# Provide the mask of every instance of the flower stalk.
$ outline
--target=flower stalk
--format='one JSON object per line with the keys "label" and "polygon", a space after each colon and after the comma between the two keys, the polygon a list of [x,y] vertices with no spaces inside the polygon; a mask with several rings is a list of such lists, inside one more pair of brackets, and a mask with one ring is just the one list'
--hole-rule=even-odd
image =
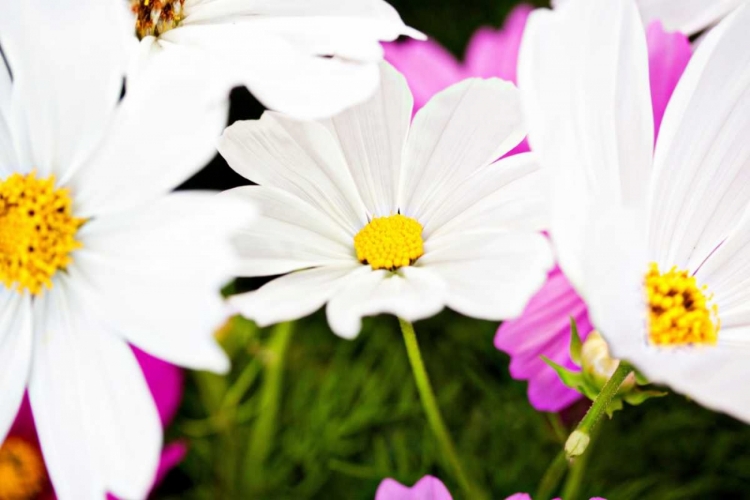
{"label": "flower stalk", "polygon": [[633,370],[632,366],[622,360],[613,374],[604,386],[584,417],[570,436],[565,445],[565,452],[568,460],[582,455],[586,450],[591,440],[591,434],[596,425],[613,400],[620,387],[627,377]]}
{"label": "flower stalk", "polygon": [[421,354],[414,327],[410,322],[399,318],[399,322],[403,336],[407,352],[424,411],[433,432],[438,441],[441,450],[461,487],[469,498],[484,498],[471,485],[458,457],[457,451],[448,431],[438,406]]}

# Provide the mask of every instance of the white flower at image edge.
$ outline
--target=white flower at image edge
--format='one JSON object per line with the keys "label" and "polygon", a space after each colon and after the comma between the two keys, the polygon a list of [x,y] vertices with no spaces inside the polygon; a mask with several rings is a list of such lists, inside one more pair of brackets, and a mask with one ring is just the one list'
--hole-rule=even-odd
{"label": "white flower at image edge", "polygon": [[253,212],[210,193],[188,192],[167,194],[201,167],[213,155],[215,138],[227,115],[225,100],[208,100],[201,90],[207,87],[198,76],[184,74],[178,66],[155,64],[120,102],[126,53],[120,36],[110,26],[112,2],[25,0],[4,11],[0,23],[0,43],[13,76],[0,64],[0,346],[0,443],[11,425],[27,388],[44,457],[58,499],[104,499],[106,491],[127,499],[144,498],[152,485],[162,446],[162,430],[155,404],[129,343],[177,365],[220,372],[228,370],[228,360],[211,335],[227,312],[218,290],[227,277],[232,256],[228,235]]}
{"label": "white flower at image edge", "polygon": [[136,17],[134,31],[141,40],[138,58],[145,60],[160,52],[188,52],[197,57],[193,63],[207,65],[203,69],[231,85],[245,85],[266,107],[302,118],[318,118],[332,115],[371,96],[378,85],[377,63],[384,57],[380,41],[392,41],[402,35],[423,39],[422,34],[404,25],[395,9],[382,0],[159,0],[130,0]]}
{"label": "white flower at image edge", "polygon": [[551,232],[563,270],[588,304],[592,322],[609,343],[615,356],[632,362],[650,381],[665,384],[706,406],[750,422],[750,393],[743,384],[750,376],[750,146],[750,31],[750,9],[743,7],[710,32],[693,56],[668,106],[654,151],[647,52],[644,31],[635,3],[630,0],[595,2],[572,0],[553,12],[545,10],[533,14],[521,49],[519,81],[528,115],[530,143],[550,177],[553,188]]}
{"label": "white flower at image edge", "polygon": [[547,239],[538,232],[547,222],[542,177],[531,153],[496,161],[524,139],[518,91],[512,84],[498,80],[469,79],[435,96],[411,121],[413,99],[404,78],[386,63],[381,63],[381,90],[367,102],[325,121],[298,122],[269,111],[258,121],[238,122],[226,129],[218,150],[237,172],[261,186],[240,187],[223,195],[253,201],[261,211],[260,222],[239,232],[234,241],[241,255],[240,276],[283,276],[252,292],[232,297],[231,302],[245,315],[263,325],[303,317],[326,305],[329,324],[336,334],[350,338],[358,334],[363,316],[391,313],[409,321],[430,317],[446,306],[469,316],[494,320],[519,316],[531,295],[541,287],[553,262]]}
{"label": "white flower at image edge", "polygon": [[[654,21],[660,21],[667,31],[678,31],[688,35],[693,35],[717,23],[739,6],[746,4],[748,0],[636,0],[642,19],[646,25]],[[572,0],[552,0],[552,4],[557,7]]]}

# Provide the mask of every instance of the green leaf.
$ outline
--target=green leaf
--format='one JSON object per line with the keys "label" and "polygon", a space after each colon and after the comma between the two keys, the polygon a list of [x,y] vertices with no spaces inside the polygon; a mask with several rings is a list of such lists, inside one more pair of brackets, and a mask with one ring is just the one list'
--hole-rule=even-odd
{"label": "green leaf", "polygon": [[571,315],[570,320],[571,331],[570,350],[570,356],[572,360],[576,365],[580,367],[582,365],[581,358],[582,342],[580,338],[577,326],[575,319]]}

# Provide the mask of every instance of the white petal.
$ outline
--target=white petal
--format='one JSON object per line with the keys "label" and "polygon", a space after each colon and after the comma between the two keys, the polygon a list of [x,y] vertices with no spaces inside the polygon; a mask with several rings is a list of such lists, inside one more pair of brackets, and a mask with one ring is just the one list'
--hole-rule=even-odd
{"label": "white petal", "polygon": [[745,7],[710,33],[696,51],[673,95],[664,117],[655,156],[655,176],[651,196],[651,248],[659,263],[668,268],[674,265],[694,271],[724,239],[741,218],[750,197],[750,149],[746,140],[750,130],[750,53],[736,48],[750,45],[750,8]]}
{"label": "white petal", "polygon": [[25,391],[31,365],[32,347],[32,324],[31,303],[28,296],[22,296],[15,292],[3,288],[0,292],[0,387],[3,387],[0,398],[0,442],[4,441],[7,433],[14,421]]}
{"label": "white petal", "polygon": [[746,423],[750,423],[750,391],[746,390],[743,383],[750,375],[749,353],[747,348],[738,348],[726,346],[711,347],[707,346],[681,349],[667,349],[645,348],[629,360],[652,382],[667,385],[675,391],[685,395],[703,406],[716,411],[724,412]]}
{"label": "white petal", "polygon": [[199,170],[216,154],[215,142],[226,123],[228,103],[225,96],[218,97],[209,75],[200,73],[200,67],[191,64],[181,50],[179,56],[173,52],[156,57],[134,82],[129,82],[127,93],[115,115],[102,144],[69,182],[75,196],[77,215],[84,217],[117,211],[154,199],[169,192]]}
{"label": "white petal", "polygon": [[29,385],[29,396],[46,465],[58,498],[101,499],[108,490],[120,498],[145,498],[152,485],[159,461],[162,444],[162,431],[158,413],[145,379],[132,350],[104,324],[89,314],[94,304],[86,303],[72,288],[68,276],[56,281],[54,289],[35,301],[35,341],[34,364]]}
{"label": "white petal", "polygon": [[645,34],[633,2],[622,0],[595,2],[574,0],[555,11],[539,10],[532,14],[526,29],[519,59],[519,85],[523,95],[532,149],[539,154],[542,166],[548,169],[552,185],[551,200],[552,214],[551,229],[559,254],[561,266],[576,287],[581,289],[583,244],[586,231],[585,214],[601,199],[606,204],[640,204],[646,197],[652,159],[653,131]]}
{"label": "white petal", "polygon": [[260,186],[250,186],[233,189],[222,196],[243,198],[257,205],[261,214],[259,219],[237,231],[232,238],[241,260],[235,274],[242,276],[268,276],[287,273],[296,270],[338,263],[357,262],[353,242],[353,236],[323,212],[297,197],[279,189]]}
{"label": "white petal", "polygon": [[233,169],[246,178],[262,186],[281,189],[316,207],[334,219],[353,236],[367,223],[367,210],[362,201],[338,143],[323,125],[315,122],[302,122],[293,120],[277,113],[266,112],[260,120],[236,122],[225,130],[218,144],[219,151]]}
{"label": "white petal", "polygon": [[220,0],[211,2],[189,1],[185,7],[186,17],[183,26],[159,37],[167,42],[203,47],[215,52],[215,57],[226,62],[233,74],[270,108],[301,118],[313,119],[332,115],[367,99],[376,89],[378,82],[377,62],[384,56],[379,41],[391,41],[401,35],[423,38],[422,34],[405,26],[394,9],[382,0],[314,0],[277,2],[237,0]]}
{"label": "white petal", "polygon": [[607,340],[614,356],[623,359],[631,360],[647,346],[647,307],[643,282],[649,265],[645,217],[644,212],[617,207],[613,208],[605,205],[592,208],[587,224],[589,229],[585,236],[584,245],[586,252],[583,257],[587,265],[585,269],[586,292],[583,297],[588,306],[589,316],[593,325]]}
{"label": "white petal", "polygon": [[321,308],[347,281],[358,270],[364,267],[359,262],[339,265],[331,265],[313,269],[294,272],[274,280],[255,291],[230,297],[230,302],[242,315],[253,320],[261,327],[284,321],[296,320],[311,314]]}
{"label": "white petal", "polygon": [[397,195],[402,162],[402,155],[411,120],[413,100],[405,78],[387,63],[380,63],[381,86],[374,96],[365,103],[344,112],[324,122],[339,143],[360,195],[367,209],[369,217],[395,214],[398,208]]}
{"label": "white petal", "polygon": [[[737,7],[743,4],[746,0],[638,0],[637,2],[644,24],[648,25],[653,21],[660,21],[668,31],[678,31],[688,35],[692,35],[714,24]],[[552,0],[553,6],[557,7],[571,0]]]}
{"label": "white petal", "polygon": [[418,267],[438,274],[448,285],[446,304],[453,309],[467,316],[491,320],[509,319],[520,315],[531,296],[541,288],[554,264],[550,245],[545,237],[536,233],[511,233],[495,231],[479,231],[471,233],[448,234],[437,240],[427,240],[425,244],[425,256],[418,261]]}
{"label": "white petal", "polygon": [[14,76],[14,106],[18,106],[16,128],[25,127],[24,132],[33,147],[33,164],[41,175],[57,174],[58,178],[64,177],[81,163],[101,138],[121,93],[124,72],[127,64],[127,44],[133,35],[126,28],[126,5],[121,2],[90,0],[63,0],[50,3],[45,0],[30,0],[22,2],[5,2],[0,20],[0,40]]}
{"label": "white petal", "polygon": [[248,23],[235,24],[196,24],[184,26],[170,31],[160,37],[160,44],[190,47],[201,57],[209,56],[213,59],[208,69],[220,64],[221,70],[219,74],[227,89],[242,83],[267,107],[302,119],[315,119],[329,116],[370,97],[378,86],[377,64],[352,61],[337,57],[322,57],[310,55],[299,50],[289,41],[272,32],[256,28]]}
{"label": "white petal", "polygon": [[399,205],[406,214],[419,220],[437,207],[452,191],[456,184],[463,181],[479,169],[493,162],[516,146],[524,138],[525,130],[522,121],[520,101],[517,89],[510,83],[495,79],[487,80],[469,79],[444,90],[431,99],[416,115],[409,136],[404,157]]}
{"label": "white petal", "polygon": [[714,295],[714,299],[719,308],[719,316],[721,320],[721,329],[719,335],[720,342],[743,342],[750,346],[750,337],[745,327],[750,327],[750,210],[746,210],[743,219],[726,240],[706,261],[699,269],[696,274],[699,283],[707,285],[709,293]]}
{"label": "white petal", "polygon": [[14,138],[10,128],[12,82],[8,70],[0,53],[0,175],[4,177],[11,174],[18,165],[18,159],[15,152]]}
{"label": "white petal", "polygon": [[12,84],[11,76],[6,65],[2,55],[0,55],[0,116],[7,116],[11,100]]}
{"label": "white petal", "polygon": [[645,25],[655,20],[661,21],[665,28],[670,31],[679,31],[691,35],[717,22],[737,7],[743,4],[746,0],[639,0],[638,3]]}
{"label": "white petal", "polygon": [[[337,0],[286,0],[282,2],[271,0],[214,0],[210,1],[198,0],[187,0],[185,8],[186,18],[184,22],[188,24],[200,22],[217,22],[223,20],[228,16],[235,16],[233,22],[252,16],[270,19],[281,18],[287,22],[300,18],[304,19],[310,24],[324,20],[338,20],[341,28],[346,28],[347,24],[360,27],[363,22],[378,22],[382,24],[381,40],[392,39],[401,34],[407,34],[411,32],[402,22],[395,9],[382,0],[351,0],[344,2]],[[360,32],[358,36],[370,35]]]}
{"label": "white petal", "polygon": [[435,274],[427,270],[414,267],[404,267],[394,274],[384,270],[376,271],[364,267],[347,281],[347,286],[339,290],[328,304],[326,312],[329,324],[334,333],[344,338],[355,338],[361,329],[362,317],[388,313],[412,322],[435,315],[444,307],[447,291],[445,282]]}
{"label": "white petal", "polygon": [[86,284],[87,299],[98,305],[95,309],[112,328],[129,341],[150,354],[178,365],[221,372],[228,369],[228,360],[213,338],[213,332],[226,317],[227,311],[218,291],[229,279],[236,264],[234,255],[230,248],[230,235],[240,227],[247,225],[254,215],[254,208],[246,202],[209,193],[181,192],[165,197],[136,211],[94,219],[82,228],[80,235],[84,247],[74,255],[74,265],[68,270],[73,278]]}
{"label": "white petal", "polygon": [[545,177],[539,167],[533,154],[518,154],[500,161],[486,168],[480,170],[456,186],[435,211],[421,221],[424,227],[423,235],[426,240],[438,238],[444,234],[451,234],[476,230],[506,230],[539,231],[547,228],[548,221]]}

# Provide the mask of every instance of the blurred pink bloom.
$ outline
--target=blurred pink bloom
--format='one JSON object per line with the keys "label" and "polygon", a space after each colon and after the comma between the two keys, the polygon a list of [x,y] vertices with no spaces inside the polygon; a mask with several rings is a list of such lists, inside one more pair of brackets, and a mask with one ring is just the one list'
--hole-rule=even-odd
{"label": "blurred pink bloom", "polygon": [[[166,427],[173,419],[178,409],[182,397],[184,376],[181,369],[166,362],[153,357],[134,347],[133,350],[146,378],[147,382],[155,401],[163,426]],[[7,439],[19,439],[29,445],[41,455],[41,450],[28,397],[24,397],[23,401]],[[187,445],[183,442],[176,442],[166,445],[163,449],[158,469],[155,473],[154,488],[162,481],[168,472],[182,461],[187,451]],[[55,495],[48,480],[42,493],[37,497],[43,499],[54,499]],[[116,499],[113,495],[108,495],[108,499]]]}
{"label": "blurred pink bloom", "polygon": [[384,479],[379,486],[375,496],[375,500],[453,500],[445,485],[439,479],[428,475],[419,480],[414,486],[410,488],[405,486],[390,478]]}
{"label": "blurred pink bloom", "polygon": [[[375,500],[452,500],[452,497],[443,483],[435,477],[428,475],[422,478],[411,488],[405,486],[390,478],[384,479],[380,484],[376,493]],[[529,494],[523,493],[517,493],[506,498],[505,500],[532,500]],[[599,497],[595,497],[590,500],[606,500]]]}
{"label": "blurred pink bloom", "polygon": [[[506,322],[501,326],[495,339],[496,347],[512,356],[510,371],[513,378],[529,381],[528,393],[531,404],[538,410],[556,412],[565,408],[578,399],[580,395],[562,384],[555,373],[539,357],[543,355],[564,366],[574,368],[569,356],[569,321],[571,316],[576,319],[581,336],[585,338],[592,329],[585,306],[558,267],[550,273],[549,280],[530,302],[521,318]],[[463,79],[471,77],[497,77],[515,82],[518,53],[527,18],[533,8],[522,5],[513,9],[502,29],[482,28],[477,31],[468,45],[464,62],[459,62],[446,50],[433,40],[385,44],[386,59],[405,75],[415,97],[415,112],[436,93]],[[647,30],[652,100],[656,134],[671,95],[691,55],[689,40],[681,34],[665,32],[659,22],[652,22]],[[511,154],[529,150],[525,140]]]}

